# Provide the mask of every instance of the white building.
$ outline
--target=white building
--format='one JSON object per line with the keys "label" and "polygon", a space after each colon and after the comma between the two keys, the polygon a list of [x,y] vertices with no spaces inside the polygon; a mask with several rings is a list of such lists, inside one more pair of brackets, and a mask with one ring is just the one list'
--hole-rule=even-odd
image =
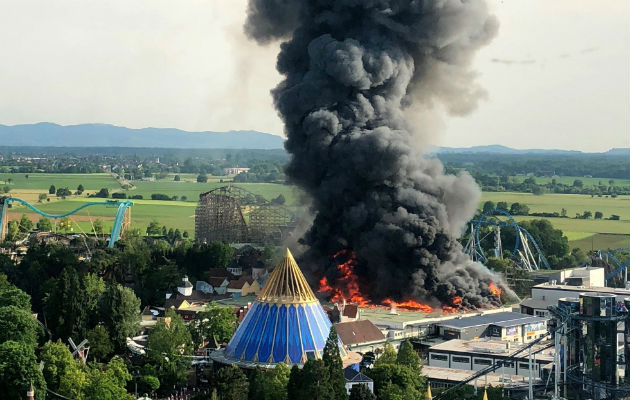
{"label": "white building", "polygon": [[[433,367],[447,368],[461,370],[478,371],[511,357],[513,353],[525,346],[524,344],[514,344],[506,341],[490,340],[463,340],[455,339],[429,347],[428,366]],[[545,349],[547,344],[535,344],[532,349],[532,377],[541,377],[544,366],[554,361],[554,348]],[[506,361],[504,366],[496,371],[508,375],[529,376],[530,372],[527,349],[513,359]]]}

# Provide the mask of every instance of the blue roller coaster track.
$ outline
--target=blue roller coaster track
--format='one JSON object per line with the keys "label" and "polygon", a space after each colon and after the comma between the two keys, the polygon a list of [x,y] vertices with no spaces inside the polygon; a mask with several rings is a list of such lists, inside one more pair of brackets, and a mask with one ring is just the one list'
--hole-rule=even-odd
{"label": "blue roller coaster track", "polygon": [[[510,213],[502,209],[495,209],[490,211],[483,213],[481,217],[473,222],[474,226],[475,243],[478,254],[481,256],[481,261],[484,262],[487,260],[481,247],[480,242],[479,233],[481,225],[490,225],[502,227],[508,227],[514,229],[515,233],[515,243],[514,248],[512,251],[511,257],[515,259],[517,258],[519,246],[521,245],[521,232],[528,242],[532,244],[539,256],[541,263],[545,269],[551,269],[547,261],[537,243],[531,234],[527,230],[520,226],[518,224]],[[494,220],[488,220],[488,217],[496,216],[497,215],[501,215],[507,217],[508,221]]]}
{"label": "blue roller coaster track", "polygon": [[613,250],[598,250],[595,254],[595,256],[601,259],[605,257],[612,261],[615,266],[618,268],[604,276],[606,281],[625,271],[630,264],[630,258],[624,262],[620,261],[615,254],[622,252],[630,252],[630,248],[620,248]]}
{"label": "blue roller coaster track", "polygon": [[120,236],[125,215],[127,209],[133,205],[133,202],[129,201],[105,200],[101,201],[91,201],[85,203],[73,210],[62,214],[50,214],[40,210],[23,199],[11,197],[0,197],[0,203],[2,207],[0,213],[0,237],[3,237],[4,233],[3,231],[6,213],[6,209],[13,203],[19,203],[27,207],[36,213],[47,218],[58,219],[70,216],[85,208],[93,206],[104,206],[108,208],[117,208],[117,210],[109,242],[108,247],[113,247]]}

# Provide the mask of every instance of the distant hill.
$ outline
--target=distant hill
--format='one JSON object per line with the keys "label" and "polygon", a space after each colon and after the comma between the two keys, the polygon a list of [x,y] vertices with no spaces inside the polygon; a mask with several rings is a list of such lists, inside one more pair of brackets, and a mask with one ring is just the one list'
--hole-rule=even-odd
{"label": "distant hill", "polygon": [[615,148],[603,153],[585,153],[580,151],[572,150],[548,149],[515,149],[500,145],[485,145],[481,146],[475,146],[464,148],[438,147],[433,153],[442,154],[504,154],[508,155],[513,154],[530,154],[553,155],[568,155],[591,154],[618,155],[626,155],[630,154],[630,149],[624,148]]}
{"label": "distant hill", "polygon": [[0,124],[0,146],[77,147],[130,147],[161,148],[196,149],[276,149],[283,148],[284,139],[280,136],[254,131],[204,132],[189,132],[176,129],[154,128],[133,129],[105,124],[86,124],[67,126],[63,126],[51,123],[30,124],[9,126]]}

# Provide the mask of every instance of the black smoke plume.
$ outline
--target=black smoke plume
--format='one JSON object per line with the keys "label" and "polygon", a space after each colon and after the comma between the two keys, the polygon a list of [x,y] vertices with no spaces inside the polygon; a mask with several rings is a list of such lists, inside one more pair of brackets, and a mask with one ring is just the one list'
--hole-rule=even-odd
{"label": "black smoke plume", "polygon": [[474,82],[475,73],[469,68],[474,53],[494,37],[498,25],[482,0],[250,0],[245,28],[247,34],[261,43],[283,39],[276,67],[285,79],[272,91],[276,108],[284,121],[287,137],[286,148],[292,156],[286,171],[290,180],[312,196],[313,224],[303,239],[308,248],[301,261],[315,279],[325,275],[334,286],[337,270],[330,257],[341,249],[352,249],[357,259],[356,273],[363,292],[376,302],[389,298],[399,301],[412,298],[433,303],[453,304],[454,297],[461,297],[463,306],[471,308],[498,304],[499,297],[492,295],[488,285],[496,278],[484,267],[468,260],[456,239],[475,210],[481,193],[469,174],[445,175],[440,161],[423,157],[420,149],[414,148],[412,131],[422,131],[422,127],[409,128],[402,111],[414,103],[431,109],[437,102],[452,114],[464,114],[474,109],[483,92]]}

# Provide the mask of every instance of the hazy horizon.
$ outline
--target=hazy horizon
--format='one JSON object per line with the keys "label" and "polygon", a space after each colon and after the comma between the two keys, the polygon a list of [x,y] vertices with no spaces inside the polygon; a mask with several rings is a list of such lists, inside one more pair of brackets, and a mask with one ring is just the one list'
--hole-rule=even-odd
{"label": "hazy horizon", "polygon": [[[278,42],[263,48],[249,41],[242,32],[246,0],[236,0],[228,6],[216,0],[201,0],[177,4],[164,0],[113,1],[105,3],[62,0],[52,3],[0,0],[0,43],[4,60],[0,68],[0,123],[10,125],[46,122],[68,125],[99,123],[138,129],[148,127],[204,131],[254,130],[283,136],[282,124],[273,107],[269,92],[281,78],[274,68]],[[630,145],[630,30],[628,22],[630,3],[622,0],[606,2],[606,6],[588,1],[560,0],[552,2],[534,0],[505,2],[488,1],[500,24],[499,35],[476,55],[475,66],[479,82],[488,95],[471,114],[460,117],[413,114],[412,123],[434,146],[463,147],[498,144],[517,149],[559,149],[598,152]]]}

